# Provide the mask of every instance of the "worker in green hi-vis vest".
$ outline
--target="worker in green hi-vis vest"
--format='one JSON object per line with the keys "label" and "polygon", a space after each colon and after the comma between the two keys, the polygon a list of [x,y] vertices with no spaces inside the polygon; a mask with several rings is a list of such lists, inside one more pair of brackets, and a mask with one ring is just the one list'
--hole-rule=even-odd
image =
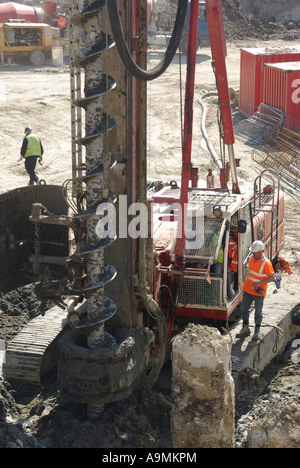
{"label": "worker in green hi-vis vest", "polygon": [[42,161],[44,151],[42,143],[40,138],[33,133],[31,127],[25,127],[25,135],[22,146],[20,151],[21,155],[19,161],[25,160],[25,168],[30,178],[29,185],[33,185],[38,183],[39,179],[35,172],[37,160]]}

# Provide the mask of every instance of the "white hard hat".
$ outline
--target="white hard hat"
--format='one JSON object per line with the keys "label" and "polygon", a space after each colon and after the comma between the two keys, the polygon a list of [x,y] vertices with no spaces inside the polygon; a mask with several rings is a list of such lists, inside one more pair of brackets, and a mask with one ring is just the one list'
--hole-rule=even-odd
{"label": "white hard hat", "polygon": [[254,241],[250,249],[252,254],[257,252],[264,251],[264,245],[262,241]]}

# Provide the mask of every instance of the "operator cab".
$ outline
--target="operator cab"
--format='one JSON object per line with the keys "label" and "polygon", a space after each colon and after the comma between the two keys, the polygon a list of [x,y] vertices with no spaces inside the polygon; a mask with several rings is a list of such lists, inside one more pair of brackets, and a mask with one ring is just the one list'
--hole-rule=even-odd
{"label": "operator cab", "polygon": [[[226,191],[207,191],[200,189],[194,188],[189,190],[189,199],[186,220],[186,232],[184,256],[185,264],[183,272],[183,280],[179,282],[177,302],[177,312],[199,317],[211,317],[225,319],[239,296],[245,275],[249,249],[253,240],[250,203],[245,203],[244,197],[239,194],[230,194]],[[154,282],[159,278],[159,284],[167,284],[172,289],[172,277],[170,273],[175,263],[175,248],[178,235],[177,227],[180,215],[180,188],[166,187],[153,196],[154,208],[154,226],[153,233],[154,250],[160,260],[159,264],[158,275]],[[234,292],[230,287],[230,272],[229,243],[235,230],[239,254],[239,268],[237,272]]]}
{"label": "operator cab", "polygon": [[[190,188],[188,194],[188,205],[185,217],[185,232],[184,265],[181,271],[176,270],[175,246],[180,234],[178,226],[181,214],[180,189],[176,184],[171,184],[154,193],[148,193],[152,200],[154,268],[149,265],[148,270],[154,272],[150,282],[155,299],[159,302],[162,309],[166,312],[171,302],[176,304],[176,316],[201,317],[226,320],[241,302],[243,292],[242,287],[248,271],[248,264],[251,243],[255,240],[263,240],[265,247],[265,254],[272,261],[284,246],[284,197],[276,183],[274,175],[264,170],[254,181],[254,188],[245,194],[234,194],[222,189],[212,189]],[[177,282],[176,299],[171,293]],[[235,247],[236,242],[236,255],[234,259],[230,250]],[[182,276],[178,282],[178,275]]]}

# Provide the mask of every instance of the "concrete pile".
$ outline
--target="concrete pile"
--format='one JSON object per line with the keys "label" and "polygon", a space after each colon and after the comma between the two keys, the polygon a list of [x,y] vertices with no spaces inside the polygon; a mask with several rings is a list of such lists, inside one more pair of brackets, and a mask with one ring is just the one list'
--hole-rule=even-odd
{"label": "concrete pile", "polygon": [[172,383],[173,405],[171,416],[171,426],[174,448],[234,448],[234,416],[235,412],[234,391],[234,385],[231,373],[231,364],[230,341],[228,336],[222,336],[216,328],[190,324],[184,331],[174,339],[172,355],[172,368],[173,372]]}

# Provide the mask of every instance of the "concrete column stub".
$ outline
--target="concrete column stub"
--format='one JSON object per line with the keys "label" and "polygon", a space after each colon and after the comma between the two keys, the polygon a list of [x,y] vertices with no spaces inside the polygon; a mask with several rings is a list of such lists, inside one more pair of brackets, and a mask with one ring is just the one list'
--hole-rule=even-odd
{"label": "concrete column stub", "polygon": [[187,328],[173,340],[172,361],[172,383],[173,405],[171,415],[171,426],[174,448],[229,448],[234,447],[234,426],[235,406],[234,383],[231,374],[231,363],[230,340],[228,336],[222,336],[216,328],[198,325],[189,324]]}

